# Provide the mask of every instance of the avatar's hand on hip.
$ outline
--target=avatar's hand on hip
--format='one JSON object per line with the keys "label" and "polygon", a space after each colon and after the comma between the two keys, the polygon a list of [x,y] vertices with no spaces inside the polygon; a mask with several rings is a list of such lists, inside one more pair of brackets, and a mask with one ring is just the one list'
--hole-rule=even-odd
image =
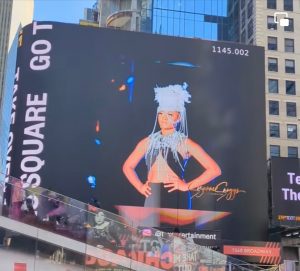
{"label": "avatar's hand on hip", "polygon": [[189,190],[188,184],[184,182],[184,181],[177,177],[170,177],[167,182],[164,183],[164,187],[168,189],[168,192],[172,192],[176,190],[182,191],[184,192]]}
{"label": "avatar's hand on hip", "polygon": [[140,193],[146,197],[149,197],[151,194],[151,187],[149,186],[149,182],[147,182],[141,186],[138,190]]}

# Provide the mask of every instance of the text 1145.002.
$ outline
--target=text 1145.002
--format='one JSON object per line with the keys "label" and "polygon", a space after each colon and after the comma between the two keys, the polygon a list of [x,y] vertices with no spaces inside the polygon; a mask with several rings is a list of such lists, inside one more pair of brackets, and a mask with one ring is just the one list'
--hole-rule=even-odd
{"label": "text 1145.002", "polygon": [[249,56],[249,50],[247,49],[233,48],[229,47],[213,46],[212,47],[212,53],[223,54],[231,55],[242,56]]}

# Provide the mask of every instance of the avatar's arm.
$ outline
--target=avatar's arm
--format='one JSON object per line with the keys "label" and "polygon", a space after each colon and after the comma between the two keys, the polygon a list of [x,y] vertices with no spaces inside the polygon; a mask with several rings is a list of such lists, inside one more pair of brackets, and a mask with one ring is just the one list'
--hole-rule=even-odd
{"label": "avatar's arm", "polygon": [[171,179],[163,186],[169,189],[168,192],[171,192],[176,190],[185,191],[192,190],[200,186],[204,185],[220,175],[221,175],[221,170],[217,163],[195,142],[189,139],[188,138],[186,142],[187,146],[189,155],[195,158],[197,161],[205,170],[201,175],[187,183],[179,178]]}
{"label": "avatar's arm", "polygon": [[190,155],[194,157],[202,167],[204,167],[205,171],[199,176],[193,180],[188,183],[188,190],[192,190],[206,184],[207,183],[211,181],[215,178],[221,175],[221,170],[217,163],[212,159],[212,157],[207,154],[198,144],[193,141],[189,139],[187,139],[187,144]]}
{"label": "avatar's arm", "polygon": [[139,178],[135,170],[136,167],[140,161],[145,155],[149,139],[145,138],[139,142],[133,151],[129,156],[123,165],[123,172],[131,184],[143,195],[147,197],[152,194],[151,193],[151,189],[147,182],[144,185]]}

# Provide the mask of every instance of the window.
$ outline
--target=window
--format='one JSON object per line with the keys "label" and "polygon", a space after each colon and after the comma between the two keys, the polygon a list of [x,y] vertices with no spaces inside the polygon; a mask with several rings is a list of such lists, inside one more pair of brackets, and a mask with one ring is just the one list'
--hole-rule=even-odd
{"label": "window", "polygon": [[296,95],[296,82],[294,81],[286,80],[286,94],[291,95]]}
{"label": "window", "polygon": [[288,157],[293,158],[298,158],[298,148],[296,147],[288,146]]}
{"label": "window", "polygon": [[290,139],[297,139],[297,125],[295,124],[287,124],[287,138]]}
{"label": "window", "polygon": [[246,20],[246,14],[244,10],[241,15],[242,17],[242,28],[244,28]]}
{"label": "window", "polygon": [[278,101],[274,101],[270,100],[269,103],[269,115],[279,115],[279,103]]}
{"label": "window", "polygon": [[293,0],[284,0],[284,10],[287,11],[293,11]]}
{"label": "window", "polygon": [[268,79],[268,85],[269,93],[278,93],[278,80],[276,79]]}
{"label": "window", "polygon": [[278,145],[270,145],[270,156],[273,157],[280,157],[280,146]]}
{"label": "window", "polygon": [[287,116],[291,117],[295,117],[297,116],[296,103],[294,102],[287,102],[286,105],[286,112]]}
{"label": "window", "polygon": [[293,60],[286,59],[285,62],[285,72],[288,73],[295,73],[295,61]]}
{"label": "window", "polygon": [[246,35],[245,30],[244,30],[241,35],[241,42],[244,43],[245,43],[246,39]]}
{"label": "window", "polygon": [[250,39],[253,33],[253,22],[252,18],[250,22],[249,20],[248,27],[248,39]]}
{"label": "window", "polygon": [[252,15],[253,13],[253,4],[252,0],[249,0],[247,7],[247,13],[249,19]]}
{"label": "window", "polygon": [[271,71],[277,72],[278,70],[278,62],[277,58],[268,58],[268,70]]}
{"label": "window", "polygon": [[271,30],[277,30],[277,25],[274,21],[274,17],[272,16],[268,16],[267,19],[267,28]]}
{"label": "window", "polygon": [[295,31],[294,30],[294,20],[292,18],[288,18],[289,22],[288,26],[286,26],[284,27],[284,31],[291,32]]}
{"label": "window", "polygon": [[280,137],[280,130],[279,123],[269,123],[269,136],[272,137]]}
{"label": "window", "polygon": [[285,52],[294,52],[294,39],[291,39],[285,38]]}
{"label": "window", "polygon": [[268,40],[268,50],[277,50],[277,37],[270,37],[269,35]]}
{"label": "window", "polygon": [[276,0],[267,0],[267,8],[270,9],[276,9]]}

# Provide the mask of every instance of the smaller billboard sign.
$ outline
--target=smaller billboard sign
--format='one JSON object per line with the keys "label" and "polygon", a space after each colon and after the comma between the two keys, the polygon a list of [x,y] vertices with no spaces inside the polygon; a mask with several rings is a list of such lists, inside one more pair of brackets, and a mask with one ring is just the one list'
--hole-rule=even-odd
{"label": "smaller billboard sign", "polygon": [[292,158],[285,158],[273,157],[271,160],[271,180],[272,202],[272,212],[273,220],[281,222],[281,224],[285,225],[289,225],[296,224],[300,223],[300,204],[299,206],[300,198],[300,159]]}
{"label": "smaller billboard sign", "polygon": [[238,245],[223,245],[223,254],[239,258],[245,261],[253,263],[266,264],[279,264],[281,259],[280,255],[280,243],[274,242],[243,242]]}

